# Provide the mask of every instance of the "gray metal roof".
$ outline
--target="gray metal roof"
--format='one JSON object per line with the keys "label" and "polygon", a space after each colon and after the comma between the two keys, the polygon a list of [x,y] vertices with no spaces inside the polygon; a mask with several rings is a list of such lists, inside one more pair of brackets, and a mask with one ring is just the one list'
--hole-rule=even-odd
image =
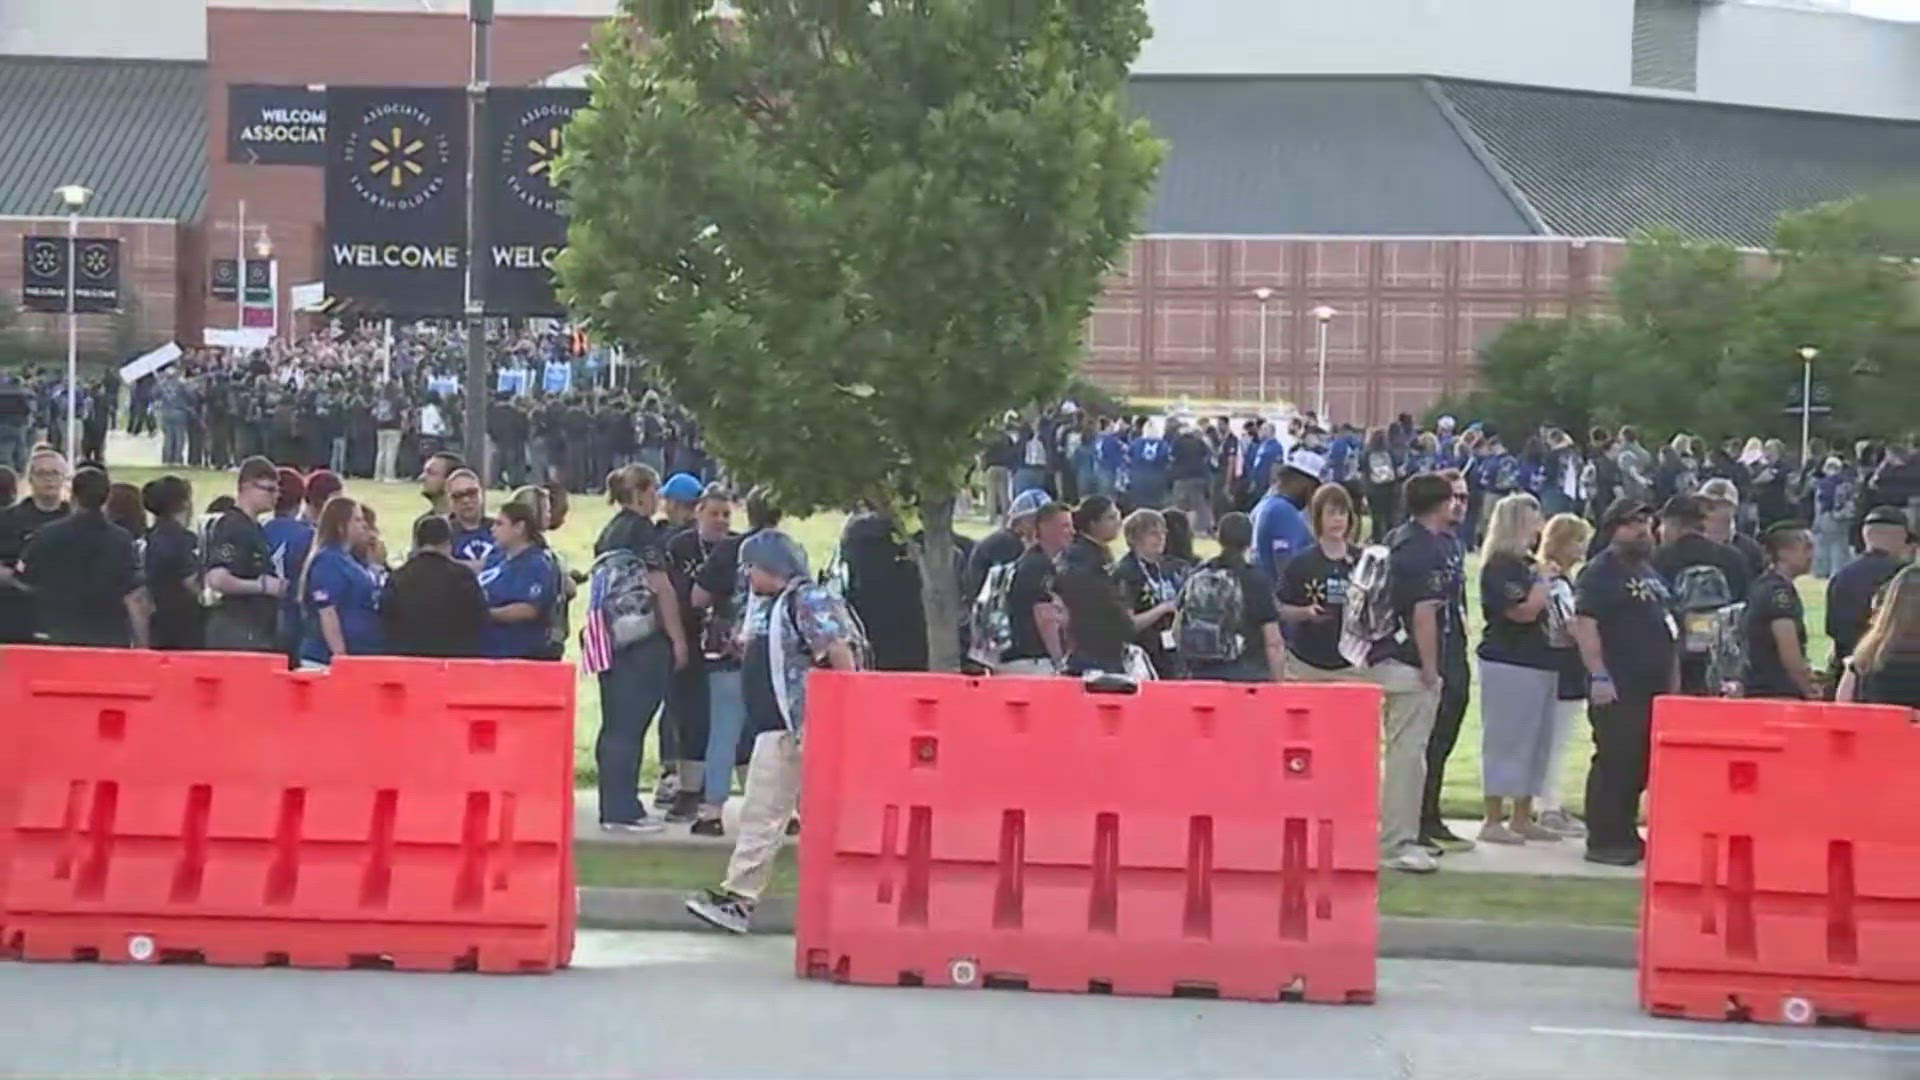
{"label": "gray metal roof", "polygon": [[1170,146],[1145,226],[1148,233],[1245,234],[1528,235],[1536,232],[1492,171],[1479,160],[1429,88],[1416,78],[1242,77],[1135,76],[1128,91],[1132,105]]}
{"label": "gray metal roof", "polygon": [[1777,215],[1920,176],[1920,123],[1772,110],[1671,99],[1597,94],[1436,79],[1437,87],[1553,232],[1566,235],[1624,237],[1643,227],[1668,224],[1692,235],[1751,245],[1766,244]]}
{"label": "gray metal roof", "polygon": [[85,211],[90,216],[194,221],[200,214],[206,193],[205,64],[194,62],[114,61],[0,56],[0,215],[33,215],[62,213],[54,188],[67,183],[81,183],[95,192]]}

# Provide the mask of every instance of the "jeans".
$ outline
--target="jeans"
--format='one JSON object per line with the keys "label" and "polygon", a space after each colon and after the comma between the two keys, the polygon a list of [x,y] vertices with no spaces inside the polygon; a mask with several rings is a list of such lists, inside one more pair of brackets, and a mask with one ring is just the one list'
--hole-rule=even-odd
{"label": "jeans", "polygon": [[671,643],[663,633],[615,653],[612,667],[599,674],[602,726],[594,748],[599,772],[600,817],[602,822],[636,822],[646,819],[639,792],[641,763],[647,731],[667,694],[673,671]]}
{"label": "jeans", "polygon": [[1640,798],[1647,785],[1653,694],[1630,693],[1623,687],[1620,699],[1611,705],[1589,707],[1595,747],[1586,787],[1586,808],[1589,831],[1588,847],[1589,851],[1636,849],[1642,844],[1637,825]]}
{"label": "jeans", "polygon": [[1443,682],[1428,743],[1420,824],[1423,836],[1437,832],[1443,823],[1440,808],[1440,795],[1444,783],[1446,763],[1456,746],[1471,688],[1471,679],[1465,644],[1450,636],[1442,645],[1441,673]]}
{"label": "jeans", "polygon": [[396,481],[400,478],[398,474],[398,457],[402,432],[396,428],[382,428],[377,431],[377,459],[375,469],[376,478],[383,481]]}
{"label": "jeans", "polygon": [[25,428],[14,425],[0,425],[0,463],[12,468],[16,473],[24,474],[26,470],[26,458],[29,445]]}
{"label": "jeans", "polygon": [[346,472],[348,440],[343,436],[333,436],[330,441],[329,469],[337,475],[344,477]]}
{"label": "jeans", "polygon": [[184,457],[187,447],[188,424],[186,418],[178,416],[163,415],[161,424],[163,437],[162,442],[162,461],[165,466],[180,466],[186,464]]}
{"label": "jeans", "polygon": [[704,766],[703,804],[712,807],[723,806],[731,789],[732,772],[741,758],[741,748],[746,719],[742,672],[737,666],[729,669],[710,668],[707,675],[708,713],[709,718]]}
{"label": "jeans", "polygon": [[1842,521],[1829,514],[1816,515],[1813,528],[1813,536],[1815,544],[1814,577],[1831,578],[1851,560],[1848,522]]}
{"label": "jeans", "polygon": [[666,703],[663,724],[663,741],[667,725],[674,731],[675,760],[693,765],[692,769],[677,769],[681,791],[699,791],[703,789],[704,776],[703,753],[709,741],[710,714],[708,683],[704,660],[697,655],[691,658],[687,666],[673,674]]}

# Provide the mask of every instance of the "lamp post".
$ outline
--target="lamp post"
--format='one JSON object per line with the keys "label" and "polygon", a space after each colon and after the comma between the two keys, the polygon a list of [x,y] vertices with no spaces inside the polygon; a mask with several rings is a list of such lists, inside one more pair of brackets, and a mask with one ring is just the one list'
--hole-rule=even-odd
{"label": "lamp post", "polygon": [[1263,418],[1267,402],[1268,331],[1268,305],[1274,295],[1274,290],[1264,285],[1253,290],[1253,294],[1260,306],[1258,345],[1258,395]]}
{"label": "lamp post", "polygon": [[1808,345],[1800,348],[1797,352],[1803,363],[1803,381],[1801,409],[1802,416],[1799,460],[1803,471],[1807,468],[1810,445],[1810,421],[1813,404],[1812,397],[1812,367],[1820,352],[1815,346]]}
{"label": "lamp post", "polygon": [[76,183],[57,187],[56,192],[68,213],[67,279],[66,283],[67,317],[67,372],[65,436],[63,447],[70,461],[76,458],[78,448],[77,395],[77,319],[76,275],[78,228],[80,213],[91,194],[89,189]]}
{"label": "lamp post", "polygon": [[[272,241],[264,224],[259,229],[254,241],[253,250],[258,259],[267,263],[267,288],[269,308],[272,314],[268,324],[276,330],[278,325],[277,314],[278,295],[272,267],[270,262],[273,251]],[[243,323],[246,304],[246,276],[243,263],[238,297]]]}
{"label": "lamp post", "polygon": [[1322,429],[1330,429],[1326,383],[1329,322],[1338,313],[1333,307],[1322,304],[1311,312],[1317,323],[1317,416]]}

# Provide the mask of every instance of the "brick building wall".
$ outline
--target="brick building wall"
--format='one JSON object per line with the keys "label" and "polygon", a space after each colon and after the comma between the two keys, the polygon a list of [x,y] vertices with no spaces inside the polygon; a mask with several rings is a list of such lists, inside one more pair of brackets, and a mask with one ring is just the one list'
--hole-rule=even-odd
{"label": "brick building wall", "polygon": [[[133,297],[129,310],[135,322],[135,344],[147,348],[173,339],[178,319],[182,286],[179,272],[185,230],[175,222],[81,218],[81,237],[115,237],[121,240],[123,297]],[[22,284],[22,238],[29,235],[66,236],[66,218],[0,217],[0,293],[17,306]],[[84,353],[106,355],[116,351],[119,319],[109,314],[84,314],[79,317],[80,347]],[[43,340],[63,346],[66,339],[65,314],[18,313],[23,327]]]}
{"label": "brick building wall", "polygon": [[1267,308],[1267,397],[1313,408],[1317,381],[1317,326],[1311,312],[1322,304],[1336,309],[1327,329],[1328,410],[1335,420],[1377,423],[1404,411],[1418,413],[1444,393],[1467,388],[1474,374],[1476,348],[1515,318],[1560,316],[1606,306],[1607,278],[1624,255],[1624,244],[1550,238],[1487,239],[1195,238],[1138,239],[1112,277],[1087,326],[1085,374],[1117,392],[1143,397],[1254,403],[1259,397],[1261,307],[1254,290],[1273,289]]}

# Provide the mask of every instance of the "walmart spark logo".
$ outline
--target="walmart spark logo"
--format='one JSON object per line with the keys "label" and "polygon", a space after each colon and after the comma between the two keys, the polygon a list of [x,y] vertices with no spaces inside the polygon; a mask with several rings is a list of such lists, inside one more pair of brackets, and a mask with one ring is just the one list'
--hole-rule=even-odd
{"label": "walmart spark logo", "polygon": [[387,175],[390,187],[400,189],[410,176],[420,176],[425,168],[413,157],[426,148],[425,140],[418,138],[407,139],[403,134],[402,128],[396,125],[391,127],[386,137],[375,136],[368,139],[368,144],[375,158],[368,167],[375,176]]}
{"label": "walmart spark logo", "polygon": [[341,164],[355,194],[378,209],[397,212],[417,210],[429,203],[446,188],[454,157],[448,124],[437,111],[410,100],[390,100],[368,107],[353,118],[341,147]]}
{"label": "walmart spark logo", "polygon": [[559,190],[555,183],[555,174],[564,146],[564,131],[577,106],[571,102],[545,102],[524,111],[508,124],[498,148],[506,184],[513,197],[525,205],[544,214],[559,214]]}

